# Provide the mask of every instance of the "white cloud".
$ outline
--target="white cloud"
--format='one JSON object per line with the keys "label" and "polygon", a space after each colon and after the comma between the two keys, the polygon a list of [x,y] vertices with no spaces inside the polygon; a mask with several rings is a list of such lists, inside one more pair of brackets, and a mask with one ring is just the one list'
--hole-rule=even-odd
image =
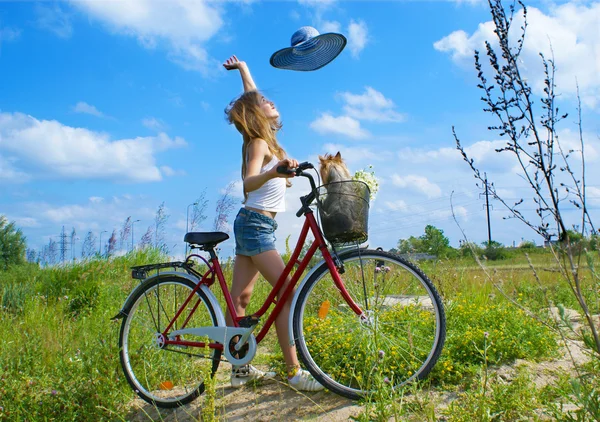
{"label": "white cloud", "polygon": [[62,10],[58,3],[54,3],[48,6],[41,3],[36,3],[35,10],[37,17],[37,25],[41,28],[49,31],[61,38],[69,38],[72,34],[72,28],[70,15]]}
{"label": "white cloud", "polygon": [[442,192],[441,188],[436,184],[429,181],[426,177],[414,174],[405,176],[400,176],[395,173],[392,177],[392,181],[394,185],[403,188],[420,192],[424,194],[429,198],[436,198],[441,196]]}
{"label": "white cloud", "polygon": [[353,94],[349,92],[345,92],[340,94],[346,104],[344,107],[346,114],[351,117],[362,120],[384,122],[400,122],[405,120],[405,116],[393,110],[395,106],[392,100],[385,98],[382,93],[370,87],[366,87],[364,94]]}
{"label": "white cloud", "polygon": [[161,169],[162,174],[168,177],[179,176],[184,176],[187,174],[185,170],[176,170],[168,166],[160,166],[160,171]]}
{"label": "white cloud", "polygon": [[29,217],[20,217],[10,218],[9,216],[8,220],[11,221],[15,221],[15,222],[18,227],[25,227],[29,228],[40,227],[40,223],[35,218]]}
{"label": "white cloud", "polygon": [[25,212],[33,216],[43,227],[52,224],[60,225],[67,224],[75,228],[79,233],[79,237],[83,238],[87,230],[109,230],[105,236],[109,236],[113,229],[119,230],[127,217],[131,216],[133,220],[143,220],[135,224],[135,230],[136,238],[140,237],[145,231],[144,224],[151,221],[154,226],[153,218],[156,212],[152,208],[142,205],[142,198],[125,195],[120,195],[107,200],[98,201],[92,200],[93,196],[87,203],[75,204],[57,205],[45,203],[27,203],[22,205]]}
{"label": "white cloud", "polygon": [[[29,180],[29,176],[25,173],[15,168],[15,163],[19,161],[13,157],[4,157],[0,154],[0,181],[10,182],[15,183],[21,183],[25,182]],[[0,148],[1,146],[2,139],[0,136]]]}
{"label": "white cloud", "polygon": [[369,132],[361,127],[360,121],[387,122],[400,122],[405,120],[405,116],[394,110],[395,105],[392,100],[388,99],[380,92],[370,87],[366,87],[364,94],[353,94],[349,92],[344,92],[336,95],[344,102],[343,110],[346,114],[336,117],[328,112],[324,113],[318,118],[310,124],[311,128],[319,133],[324,134],[332,133],[346,136],[352,139],[364,139],[371,136]]}
{"label": "white cloud", "polygon": [[471,5],[475,5],[483,3],[486,0],[450,0],[460,5],[465,3]]}
{"label": "white cloud", "polygon": [[167,166],[161,166],[160,168],[163,174],[168,177],[174,176],[177,173],[171,167]]}
{"label": "white cloud", "polygon": [[341,31],[341,26],[340,22],[334,21],[322,21],[319,28],[321,34],[326,33],[340,33]]}
{"label": "white cloud", "polygon": [[95,106],[80,101],[73,107],[73,111],[77,113],[88,114],[98,117],[105,117],[104,113],[100,112]]}
{"label": "white cloud", "polygon": [[304,5],[314,7],[320,7],[324,8],[328,7],[332,5],[337,1],[335,0],[298,0],[298,3]]}
{"label": "white cloud", "polygon": [[354,58],[358,58],[360,53],[365,47],[368,41],[368,29],[366,23],[363,21],[357,21],[351,20],[351,21],[348,27],[348,47],[350,50],[351,54]]}
{"label": "white cloud", "polygon": [[[493,31],[493,25],[489,26],[489,22],[486,24],[480,24],[477,33],[477,43],[472,42],[468,34],[462,30],[458,30],[439,40],[434,43],[434,48],[439,51],[453,54],[452,55],[452,59],[457,62],[469,57],[473,59],[474,51],[486,38],[485,36],[480,39],[481,35],[485,33],[488,37],[490,26]],[[482,31],[482,28],[488,28],[488,31]],[[477,44],[477,46],[473,46],[472,44]]]}
{"label": "white cloud", "polygon": [[164,48],[168,51],[169,59],[188,70],[200,71],[205,74],[213,74],[219,69],[220,63],[210,58],[203,45],[216,34],[223,25],[222,8],[218,3],[201,0],[194,1],[182,0],[171,0],[167,2],[150,0],[138,0],[126,2],[71,0],[74,5],[96,19],[104,23],[112,32],[135,37],[142,46],[147,49]]}
{"label": "white cloud", "polygon": [[142,119],[142,124],[147,128],[156,131],[160,131],[164,129],[166,125],[165,124],[161,119],[157,119],[153,117],[148,117],[150,118],[146,118]]}
{"label": "white cloud", "polygon": [[351,164],[356,163],[360,163],[366,160],[376,160],[379,158],[370,148],[364,147],[350,147],[345,145],[335,144],[323,144],[323,150],[331,154],[335,154],[339,151],[346,163]]}
{"label": "white cloud", "polygon": [[99,203],[104,201],[104,198],[100,197],[93,196],[89,198],[89,201],[92,203]]}
{"label": "white cloud", "polygon": [[586,202],[590,202],[588,203],[596,206],[600,205],[600,188],[593,186],[590,186],[586,187]]}
{"label": "white cloud", "polygon": [[13,41],[15,40],[20,36],[21,32],[19,29],[9,28],[11,27],[3,27],[5,28],[0,28],[0,43],[4,41],[9,42],[9,41]]}
{"label": "white cloud", "polygon": [[407,202],[401,199],[397,199],[399,200],[391,201],[386,201],[385,203],[386,207],[394,211],[408,211],[408,207]]}
{"label": "white cloud", "polygon": [[153,137],[139,137],[132,139],[113,140],[106,134],[91,131],[87,129],[67,126],[56,121],[42,120],[20,113],[0,113],[0,149],[8,152],[21,159],[18,164],[23,167],[20,171],[26,171],[41,176],[51,175],[66,178],[89,179],[108,179],[121,181],[144,182],[161,180],[162,175],[155,163],[156,152],[187,145],[184,139],[177,137],[172,139],[163,133]]}
{"label": "white cloud", "polygon": [[[542,93],[544,86],[544,76],[539,53],[541,52],[550,60],[553,56],[557,67],[556,82],[558,92],[574,97],[578,82],[583,103],[592,109],[600,104],[600,61],[597,56],[600,49],[599,23],[600,19],[600,1],[588,5],[576,2],[552,6],[547,14],[534,7],[528,7],[527,22],[527,30],[520,65],[523,74],[537,93]],[[454,61],[465,66],[473,66],[473,53],[476,49],[485,54],[484,40],[489,40],[495,47],[497,44],[493,22],[481,23],[471,35],[462,30],[456,31],[434,43],[434,49],[451,54]],[[511,33],[512,39],[516,41],[523,21],[522,14],[516,14]]]}
{"label": "white cloud", "polygon": [[347,146],[338,144],[327,143],[323,147],[324,152],[333,154],[340,152],[344,160],[351,168],[351,170],[357,170],[366,166],[374,161],[381,161],[385,159],[386,154],[375,153],[376,147]]}
{"label": "white cloud", "polygon": [[187,145],[187,142],[183,138],[179,137],[171,138],[165,133],[161,133],[154,137],[147,137],[143,138],[139,137],[135,140],[147,140],[151,143],[153,150],[160,151],[168,150],[169,149],[183,147]]}
{"label": "white cloud", "polygon": [[360,122],[352,117],[344,116],[335,117],[328,113],[322,113],[322,115],[310,124],[311,128],[321,134],[336,134],[346,136],[352,139],[363,139],[370,136],[368,132],[360,127]]}

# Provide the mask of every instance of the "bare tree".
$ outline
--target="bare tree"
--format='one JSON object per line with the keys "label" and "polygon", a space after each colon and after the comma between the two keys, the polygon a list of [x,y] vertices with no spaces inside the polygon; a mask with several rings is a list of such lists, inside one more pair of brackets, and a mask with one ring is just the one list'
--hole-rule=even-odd
{"label": "bare tree", "polygon": [[[581,105],[579,101],[579,134],[580,150],[564,150],[557,132],[557,125],[567,117],[567,113],[561,113],[557,104],[554,61],[539,54],[544,70],[544,92],[538,99],[522,74],[520,56],[524,43],[527,25],[527,8],[519,1],[523,18],[520,34],[513,45],[509,36],[515,12],[515,3],[505,10],[500,0],[488,0],[495,28],[494,32],[498,40],[498,48],[494,48],[491,43],[486,41],[486,55],[490,65],[489,70],[485,69],[479,52],[475,51],[475,64],[479,80],[478,88],[483,92],[484,111],[492,114],[499,123],[487,129],[499,134],[506,143],[495,151],[500,154],[507,154],[517,161],[519,174],[530,188],[531,197],[521,199],[513,203],[504,199],[493,184],[487,186],[489,193],[508,210],[509,218],[517,219],[543,237],[549,245],[559,269],[562,281],[566,282],[577,301],[586,320],[589,331],[580,333],[580,339],[600,358],[600,338],[586,299],[597,297],[596,286],[600,279],[593,269],[592,274],[596,284],[583,283],[582,261],[586,254],[583,248],[577,246],[573,234],[583,236],[596,233],[586,205],[584,143],[581,127]],[[469,155],[453,128],[453,132],[458,149],[480,183],[485,184],[485,175]],[[572,227],[578,227],[579,234],[569,229],[565,211],[574,206],[579,212],[578,223]],[[522,205],[528,202],[534,205],[536,217],[528,215]],[[575,153],[579,154],[579,164],[574,167],[570,157]],[[555,248],[550,240],[556,236],[560,241]],[[584,379],[580,378],[582,389],[590,388]],[[581,403],[592,415],[596,410],[587,408],[586,403]],[[485,77],[487,73],[492,73],[491,82]],[[537,280],[536,271],[530,263]]]}
{"label": "bare tree", "polygon": [[42,248],[42,250],[39,255],[39,262],[43,265],[48,265],[48,255],[49,257],[48,250],[48,245],[44,245]]}
{"label": "bare tree", "polygon": [[35,249],[30,249],[29,247],[26,251],[26,257],[27,261],[32,263],[36,262],[36,260],[38,256]]}
{"label": "bare tree", "polygon": [[166,224],[169,217],[166,213],[165,203],[163,201],[159,207],[155,216],[155,247],[165,252],[169,252],[165,241],[165,236]]}
{"label": "bare tree", "polygon": [[114,229],[108,241],[106,252],[106,256],[108,257],[114,254],[117,249],[117,233],[116,229]]}
{"label": "bare tree", "polygon": [[207,217],[206,212],[209,202],[206,198],[206,189],[204,189],[198,198],[194,202],[195,204],[193,208],[192,216],[190,221],[189,230],[193,232],[198,227],[205,221]]}
{"label": "bare tree", "polygon": [[139,244],[140,248],[143,249],[150,247],[152,244],[153,239],[154,235],[152,226],[149,226],[146,232],[142,237]]}
{"label": "bare tree", "polygon": [[236,207],[237,201],[232,195],[234,191],[235,187],[235,182],[231,182],[225,189],[224,193],[217,202],[216,206],[214,223],[213,224],[213,229],[216,231],[229,231],[228,226],[228,219],[231,212]]}
{"label": "bare tree", "polygon": [[91,230],[89,231],[86,236],[82,245],[82,250],[81,257],[85,259],[89,259],[95,255],[96,251],[95,242],[96,244],[96,237]]}
{"label": "bare tree", "polygon": [[132,224],[131,216],[129,216],[125,221],[120,231],[119,244],[119,249],[123,249],[123,245],[125,245],[126,246],[131,232]]}
{"label": "bare tree", "polygon": [[73,226],[72,231],[70,237],[70,244],[72,257],[71,258],[73,261],[75,257],[74,250],[75,250],[74,246],[75,242],[77,239],[76,234],[77,236],[75,228]]}
{"label": "bare tree", "polygon": [[48,248],[47,263],[50,265],[56,264],[58,260],[58,255],[59,251],[58,244],[57,242],[51,239],[49,241]]}

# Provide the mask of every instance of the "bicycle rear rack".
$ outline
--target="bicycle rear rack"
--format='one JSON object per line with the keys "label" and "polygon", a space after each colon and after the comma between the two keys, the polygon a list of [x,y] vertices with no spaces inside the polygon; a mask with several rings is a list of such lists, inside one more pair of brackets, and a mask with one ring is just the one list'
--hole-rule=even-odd
{"label": "bicycle rear rack", "polygon": [[174,262],[170,262],[153,264],[131,267],[132,273],[132,278],[140,280],[147,278],[147,273],[151,271],[158,270],[166,268],[182,268],[187,271],[191,270],[192,265],[193,267],[193,262],[187,262],[178,261]]}

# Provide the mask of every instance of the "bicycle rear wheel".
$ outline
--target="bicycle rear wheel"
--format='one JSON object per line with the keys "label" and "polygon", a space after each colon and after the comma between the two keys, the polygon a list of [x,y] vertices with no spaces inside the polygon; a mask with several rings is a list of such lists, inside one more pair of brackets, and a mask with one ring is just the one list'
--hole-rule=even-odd
{"label": "bicycle rear wheel", "polygon": [[336,287],[326,264],[318,268],[301,290],[293,314],[293,327],[300,358],[316,379],[333,392],[352,399],[362,398],[385,384],[398,388],[413,380],[424,378],[437,362],[445,340],[445,315],[440,297],[430,280],[413,264],[396,255],[380,251],[368,250],[356,250],[339,255],[345,267],[345,273],[341,275],[344,284],[350,295],[366,314],[367,318],[361,320],[345,301]]}
{"label": "bicycle rear wheel", "polygon": [[[127,380],[136,393],[144,400],[159,407],[172,408],[187,404],[203,393],[205,388],[203,374],[213,376],[219,365],[222,351],[214,349],[204,350],[199,348],[174,345],[161,346],[158,334],[162,333],[195,287],[194,283],[186,278],[172,276],[163,278],[156,278],[142,284],[134,294],[132,307],[125,311],[128,315],[123,319],[119,338],[120,360]],[[172,328],[173,331],[181,328],[193,307],[197,306],[185,328],[194,328],[206,326],[218,326],[215,312],[202,290],[198,290]],[[202,341],[198,338],[186,338],[182,340]]]}

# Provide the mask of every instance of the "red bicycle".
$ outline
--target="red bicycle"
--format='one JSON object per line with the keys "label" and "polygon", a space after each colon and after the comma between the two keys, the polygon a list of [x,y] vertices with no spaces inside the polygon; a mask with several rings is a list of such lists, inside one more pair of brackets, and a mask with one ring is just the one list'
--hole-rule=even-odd
{"label": "red bicycle", "polygon": [[[296,215],[306,217],[296,247],[279,280],[257,313],[242,317],[237,317],[215,249],[216,245],[230,237],[222,232],[187,233],[185,239],[192,247],[208,252],[208,258],[193,253],[183,262],[172,262],[134,267],[131,275],[142,282],[129,296],[116,318],[122,318],[119,340],[121,364],[129,384],[142,399],[160,407],[176,407],[188,403],[203,393],[205,386],[200,370],[202,359],[208,359],[213,376],[222,360],[238,365],[246,364],[254,358],[258,345],[268,332],[286,300],[293,294],[290,318],[290,344],[295,344],[301,361],[315,378],[331,391],[352,399],[359,399],[369,394],[384,382],[395,388],[427,375],[438,360],[445,340],[445,314],[440,296],[427,276],[413,264],[399,256],[379,250],[362,249],[358,245],[366,240],[369,190],[363,182],[345,182],[353,185],[316,187],[313,177],[305,171],[314,167],[309,163],[303,163],[293,171],[309,180],[312,192],[300,198],[302,206]],[[235,326],[228,327],[219,301],[210,289],[216,280],[223,293],[225,305],[233,317]],[[324,259],[305,274],[308,264],[318,249]],[[301,251],[310,230],[315,240],[301,260]],[[275,297],[293,271],[279,303]],[[311,206],[315,203],[323,224],[320,228]],[[256,336],[255,330],[264,315],[268,317]],[[338,251],[335,246],[351,244],[355,246]]]}

